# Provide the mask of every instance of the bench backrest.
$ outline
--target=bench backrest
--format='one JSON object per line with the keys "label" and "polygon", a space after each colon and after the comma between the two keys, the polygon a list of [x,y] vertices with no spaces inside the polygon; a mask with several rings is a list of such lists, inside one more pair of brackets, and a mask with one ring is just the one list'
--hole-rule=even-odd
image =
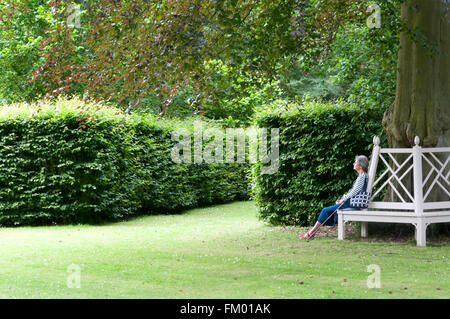
{"label": "bench backrest", "polygon": [[[415,146],[411,148],[380,148],[380,141],[378,137],[373,138],[374,145],[368,171],[369,176],[367,190],[372,193],[371,201],[368,209],[410,210],[422,215],[426,209],[450,209],[450,188],[449,177],[450,173],[448,168],[450,160],[450,147],[428,148],[423,148],[419,146],[419,138],[415,137]],[[383,191],[389,189],[390,193],[390,197],[399,200],[394,202],[377,201],[374,199],[378,196],[381,196]],[[447,201],[425,202],[426,200],[431,198],[433,187],[435,192],[440,192],[441,199],[448,197]],[[386,169],[382,174],[377,177],[378,164],[380,161],[385,165]],[[412,173],[412,185],[408,180]]]}

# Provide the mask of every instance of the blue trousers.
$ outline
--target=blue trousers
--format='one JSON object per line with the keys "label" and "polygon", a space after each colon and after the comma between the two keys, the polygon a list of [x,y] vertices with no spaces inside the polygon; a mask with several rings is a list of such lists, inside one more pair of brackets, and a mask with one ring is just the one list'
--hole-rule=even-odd
{"label": "blue trousers", "polygon": [[[335,205],[323,208],[318,218],[318,222],[322,224],[323,224],[333,211],[334,211],[342,204],[335,204]],[[338,215],[336,211],[333,217],[332,217],[327,221],[325,225],[329,226],[333,226],[337,223],[338,219]],[[350,200],[347,200],[341,207],[340,209],[347,208],[350,206]]]}

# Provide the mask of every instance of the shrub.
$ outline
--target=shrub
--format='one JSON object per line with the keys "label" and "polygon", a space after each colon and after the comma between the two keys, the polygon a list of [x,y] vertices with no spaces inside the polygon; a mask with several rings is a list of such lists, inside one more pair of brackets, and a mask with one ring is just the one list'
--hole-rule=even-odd
{"label": "shrub", "polygon": [[206,65],[206,69],[210,72],[211,76],[208,83],[210,90],[214,93],[212,97],[204,102],[203,107],[206,117],[227,123],[228,126],[234,122],[237,126],[248,126],[251,120],[252,115],[261,105],[269,103],[276,99],[281,97],[282,93],[278,82],[261,78],[255,80],[248,72],[226,65],[221,60],[210,60]]}
{"label": "shrub", "polygon": [[172,161],[170,155],[172,147],[176,142],[171,140],[171,131],[177,127],[184,126],[192,130],[192,122],[158,121],[152,116],[127,115],[114,108],[94,103],[87,104],[77,99],[68,100],[60,99],[54,104],[41,104],[37,107],[24,104],[5,106],[0,110],[0,226],[81,223],[95,223],[122,220],[134,215],[158,212],[175,212],[182,209],[247,198],[246,171],[249,166],[234,164],[178,164]]}
{"label": "shrub", "polygon": [[369,28],[356,24],[342,24],[336,33],[328,54],[322,61],[312,61],[305,56],[300,55],[298,59],[283,76],[280,84],[290,99],[308,95],[325,99],[344,98],[364,107],[376,105],[380,109],[386,109],[393,103],[395,96],[396,75],[397,69],[397,56],[399,40],[399,3],[391,4],[395,7],[385,10],[385,19],[381,28]]}
{"label": "shrub", "polygon": [[260,163],[255,164],[253,168],[253,195],[259,208],[259,213],[261,218],[275,224],[299,225],[303,226],[313,224],[322,208],[331,205],[351,187],[356,175],[352,170],[352,165],[355,155],[363,154],[370,158],[373,136],[378,135],[383,137],[381,123],[382,112],[376,110],[362,109],[347,104],[341,100],[325,102],[304,100],[301,105],[287,103],[282,101],[278,101],[259,113],[255,118],[256,125],[260,127],[280,129],[280,144],[279,148],[280,164],[279,170],[274,174],[260,175]]}
{"label": "shrub", "polygon": [[22,104],[3,108],[0,120],[0,203],[1,207],[0,224],[5,225],[22,225],[52,223],[64,223],[72,221],[97,222],[102,220],[120,218],[134,213],[136,205],[128,198],[127,192],[128,184],[123,182],[129,178],[125,160],[127,151],[126,139],[127,135],[123,126],[119,125],[119,118],[112,113],[112,109],[78,111],[74,102],[61,103],[54,109],[47,105],[42,106],[33,114],[33,108]]}
{"label": "shrub", "polygon": [[[241,199],[247,199],[248,182],[246,176],[250,165],[234,163],[230,164],[206,163],[195,164],[183,163],[175,163],[171,157],[171,152],[176,142],[171,139],[173,130],[182,128],[188,130],[191,135],[192,155],[194,155],[193,144],[193,119],[187,119],[183,121],[172,120],[158,121],[150,115],[145,117],[132,115],[129,121],[129,128],[133,131],[136,144],[135,157],[139,166],[136,173],[141,184],[137,187],[137,196],[142,203],[145,212],[170,212],[188,208],[226,202]],[[204,129],[214,127],[212,123],[208,124],[203,123]]]}

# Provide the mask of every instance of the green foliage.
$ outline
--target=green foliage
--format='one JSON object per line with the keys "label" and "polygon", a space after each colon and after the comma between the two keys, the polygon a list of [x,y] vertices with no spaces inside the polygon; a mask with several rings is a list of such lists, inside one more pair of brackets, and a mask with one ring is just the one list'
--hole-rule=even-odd
{"label": "green foliage", "polygon": [[261,79],[252,79],[250,74],[235,69],[226,65],[221,60],[210,60],[206,65],[206,69],[210,76],[208,82],[209,90],[212,94],[209,99],[205,100],[203,105],[199,105],[199,96],[192,85],[184,85],[177,90],[170,102],[170,104],[165,109],[163,103],[155,93],[142,100],[138,107],[133,109],[133,113],[159,115],[163,112],[165,118],[189,118],[198,114],[204,117],[229,127],[241,127],[250,125],[252,115],[256,110],[278,98],[280,98],[282,94],[278,81],[269,81]]}
{"label": "green foliage", "polygon": [[278,85],[278,81],[268,81],[261,78],[256,80],[251,78],[251,75],[247,72],[243,72],[226,65],[221,60],[210,60],[206,67],[211,76],[209,82],[211,87],[210,91],[214,92],[214,96],[210,101],[205,103],[203,107],[206,117],[217,120],[221,120],[228,125],[237,126],[244,126],[249,124],[253,113],[264,105],[269,103],[276,99],[281,97],[281,90]]}
{"label": "green foliage", "polygon": [[[339,33],[332,47],[333,53],[327,64],[328,69],[327,72],[336,74],[336,83],[346,88],[344,96],[351,102],[366,106],[374,106],[383,110],[387,109],[394,102],[396,81],[398,42],[398,33],[385,26],[382,30],[371,31],[366,27],[360,28],[352,26],[348,26]],[[385,19],[383,23],[387,23],[387,19]]]}
{"label": "green foliage", "polygon": [[[128,121],[128,126],[134,133],[134,142],[135,148],[134,157],[136,161],[136,175],[139,184],[136,189],[136,196],[142,203],[142,209],[147,212],[167,212],[241,199],[246,199],[248,184],[246,175],[249,168],[249,164],[228,163],[230,164],[206,163],[193,164],[175,163],[171,157],[171,152],[176,142],[171,139],[173,130],[180,129],[188,130],[191,135],[192,155],[194,155],[193,118],[184,121],[172,120],[166,120],[157,122],[153,116],[145,116],[132,115]],[[205,125],[203,129],[217,127],[212,125]]]}
{"label": "green foliage", "polygon": [[382,136],[381,117],[381,112],[374,110],[361,109],[341,100],[324,102],[303,100],[302,104],[290,104],[280,101],[271,105],[266,109],[258,113],[255,120],[258,127],[273,128],[280,128],[280,145],[279,149],[280,165],[278,172],[272,174],[260,175],[260,162],[253,167],[253,194],[259,207],[260,217],[274,224],[281,224],[306,226],[314,223],[322,207],[333,205],[337,199],[350,189],[356,176],[352,170],[352,163],[356,155],[365,155],[370,158],[373,135]]}
{"label": "green foliage", "polygon": [[[9,103],[25,101],[30,102],[50,93],[54,95],[61,94],[83,93],[85,86],[80,79],[75,76],[75,72],[87,51],[87,47],[81,45],[82,40],[89,31],[88,24],[82,23],[76,27],[70,26],[68,22],[75,19],[75,15],[79,13],[79,19],[85,19],[86,13],[82,6],[78,6],[79,11],[74,11],[74,1],[58,0],[2,0],[0,6],[0,103]],[[48,76],[44,74],[51,68],[52,74]],[[55,48],[63,48],[55,54]]]}
{"label": "green foliage", "polygon": [[187,85],[179,89],[176,94],[173,98],[170,104],[170,106],[164,109],[162,100],[156,94],[152,94],[142,99],[142,103],[133,109],[132,108],[132,112],[144,115],[150,114],[151,115],[158,116],[164,112],[164,118],[187,118],[193,116],[194,112],[194,108],[192,102],[195,98],[192,86]]}
{"label": "green foliage", "polygon": [[[400,3],[393,1],[385,1],[380,4],[382,15],[381,28],[368,28],[365,19],[354,22],[348,22],[340,26],[336,31],[333,40],[329,45],[327,54],[323,54],[321,59],[309,56],[307,51],[301,53],[297,61],[283,77],[281,84],[290,99],[301,98],[305,95],[326,99],[345,98],[351,103],[358,104],[362,107],[373,107],[378,108],[382,111],[392,104],[395,96],[397,54],[398,48],[400,21]],[[365,7],[371,3],[365,3],[358,10],[363,13]]]}
{"label": "green foliage", "polygon": [[302,59],[301,57],[285,75],[281,84],[282,87],[288,98],[293,99],[297,99],[306,96],[310,96],[316,98],[328,99],[337,98],[343,95],[344,91],[344,88],[336,82],[336,74],[326,74],[317,70],[311,70],[309,73],[304,71],[303,72]]}
{"label": "green foliage", "polygon": [[[8,103],[21,100],[29,100],[38,92],[42,91],[42,87],[36,84],[28,85],[27,81],[42,62],[42,58],[38,55],[41,51],[40,42],[45,36],[45,29],[56,22],[52,16],[45,0],[35,1],[18,1],[4,0],[0,4],[0,102]],[[27,10],[15,10],[15,6],[26,6]]]}
{"label": "green foliage", "polygon": [[[279,96],[276,79],[295,57],[300,55],[302,67],[292,75],[292,85],[284,85],[291,94],[301,97],[304,93],[329,99],[343,96],[365,105],[381,103],[387,106],[392,97],[394,66],[390,61],[396,54],[394,43],[398,36],[398,6],[394,0],[381,3],[383,21],[381,30],[365,28],[367,1],[358,0],[270,1],[219,1],[187,0],[166,2],[137,0],[123,2],[120,7],[110,0],[92,1],[79,1],[79,25],[72,27],[69,22],[74,13],[69,6],[73,2],[64,0],[4,0],[0,5],[0,101],[30,101],[39,97],[75,94],[113,101],[119,107],[175,117],[185,117],[190,113],[197,113],[206,109],[205,117],[223,120],[230,125],[246,125],[255,108]],[[361,59],[366,66],[364,71],[360,71]]]}
{"label": "green foliage", "polygon": [[182,209],[247,198],[246,170],[248,166],[241,164],[177,164],[171,160],[171,151],[176,141],[172,141],[171,134],[174,129],[181,127],[192,128],[192,122],[158,121],[153,116],[127,115],[117,109],[94,103],[85,104],[78,99],[70,100],[60,99],[53,104],[41,104],[36,107],[24,104],[5,106],[0,111],[0,224],[9,226],[46,224],[87,223],[121,220],[137,214],[177,212]]}
{"label": "green foliage", "polygon": [[[295,47],[295,40],[290,34],[291,17],[296,4],[296,0],[282,1],[208,1],[200,0],[160,1],[123,1],[119,7],[111,0],[83,1],[80,11],[80,27],[73,28],[64,22],[60,28],[52,28],[42,42],[47,45],[44,55],[44,63],[32,80],[45,84],[45,92],[49,97],[61,94],[85,94],[92,98],[101,98],[113,101],[122,108],[146,108],[149,96],[157,94],[162,103],[163,112],[173,102],[178,90],[186,86],[186,82],[193,87],[196,97],[204,103],[210,95],[209,73],[205,70],[204,61],[217,59],[237,70],[244,70],[256,78],[267,72],[273,79],[280,64]],[[68,1],[55,0],[48,3],[60,18],[69,17]]]}

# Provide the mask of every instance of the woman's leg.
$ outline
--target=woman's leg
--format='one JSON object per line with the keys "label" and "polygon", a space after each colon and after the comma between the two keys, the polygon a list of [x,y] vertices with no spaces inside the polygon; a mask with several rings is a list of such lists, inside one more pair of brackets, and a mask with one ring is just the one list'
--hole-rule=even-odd
{"label": "woman's leg", "polygon": [[332,212],[338,208],[341,204],[335,204],[335,205],[323,208],[319,216],[318,220],[314,226],[310,229],[308,233],[310,234],[314,234],[317,230],[326,220]]}
{"label": "woman's leg", "polygon": [[309,234],[314,234],[317,229],[321,226],[321,223],[317,221],[315,225],[314,225],[312,229],[310,229]]}
{"label": "woman's leg", "polygon": [[[341,204],[335,204],[335,205],[323,208],[318,218],[318,222],[321,224],[324,224],[328,218],[335,210],[341,206]],[[327,221],[329,222],[332,218],[331,218]]]}

